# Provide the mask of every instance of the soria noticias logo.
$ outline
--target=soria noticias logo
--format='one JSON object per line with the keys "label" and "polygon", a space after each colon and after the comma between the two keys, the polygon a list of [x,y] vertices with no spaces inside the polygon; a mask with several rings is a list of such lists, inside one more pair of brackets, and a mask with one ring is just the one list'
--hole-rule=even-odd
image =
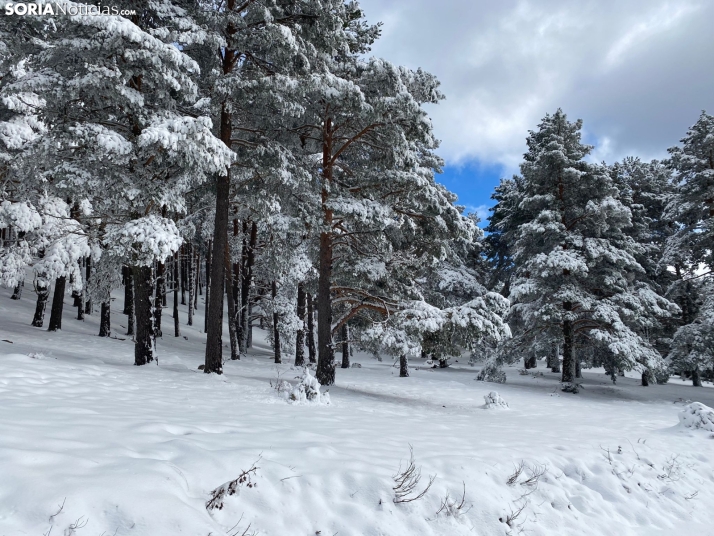
{"label": "soria noticias logo", "polygon": [[22,16],[31,15],[49,16],[66,15],[88,15],[92,16],[107,15],[136,15],[135,10],[122,10],[115,6],[107,6],[69,2],[5,2],[5,14]]}

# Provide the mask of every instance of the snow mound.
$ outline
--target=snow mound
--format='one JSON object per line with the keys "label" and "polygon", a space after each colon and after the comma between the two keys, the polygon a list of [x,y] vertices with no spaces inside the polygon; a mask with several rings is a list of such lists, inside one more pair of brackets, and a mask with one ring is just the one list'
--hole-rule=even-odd
{"label": "snow mound", "polygon": [[320,390],[321,385],[315,376],[310,373],[310,369],[306,367],[302,375],[298,384],[293,388],[288,389],[287,382],[283,382],[279,390],[284,397],[291,403],[298,404],[325,405],[329,405],[330,401],[329,392],[321,393]]}
{"label": "snow mound", "polygon": [[695,402],[686,406],[678,415],[680,423],[680,426],[687,428],[702,429],[710,432],[714,432],[714,409],[711,408],[699,402]]}
{"label": "snow mound", "polygon": [[508,409],[509,407],[507,402],[496,392],[492,390],[488,395],[484,396],[485,404],[485,409],[491,409],[495,408],[500,409]]}

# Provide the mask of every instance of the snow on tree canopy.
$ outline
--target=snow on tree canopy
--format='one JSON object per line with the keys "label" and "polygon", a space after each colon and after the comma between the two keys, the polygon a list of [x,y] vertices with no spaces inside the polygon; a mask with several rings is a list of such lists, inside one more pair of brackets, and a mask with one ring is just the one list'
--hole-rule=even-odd
{"label": "snow on tree canopy", "polygon": [[116,254],[125,256],[132,259],[136,266],[150,266],[154,261],[165,259],[178,251],[183,241],[177,226],[172,220],[152,214],[138,219],[129,221],[122,226],[112,226],[108,229],[105,241],[107,246]]}

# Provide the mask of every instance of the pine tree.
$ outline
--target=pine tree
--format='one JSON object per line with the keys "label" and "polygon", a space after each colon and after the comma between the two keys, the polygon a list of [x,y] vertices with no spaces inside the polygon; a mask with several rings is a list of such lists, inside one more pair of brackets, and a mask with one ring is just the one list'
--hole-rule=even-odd
{"label": "pine tree", "polygon": [[640,367],[651,369],[661,368],[661,356],[628,325],[627,318],[666,308],[667,302],[635,283],[635,275],[645,271],[632,254],[639,246],[625,231],[631,224],[631,211],[620,202],[617,188],[604,167],[587,163],[584,158],[593,149],[581,142],[582,121],[570,122],[560,109],[555,114],[545,116],[537,131],[532,131],[527,139],[528,149],[521,167],[523,182],[523,198],[518,206],[527,221],[516,231],[513,254],[516,270],[510,296],[513,300],[512,315],[519,327],[515,343],[527,344],[537,339],[539,334],[559,331],[562,335],[563,361],[563,380],[566,389],[571,389],[576,377],[576,344],[601,345],[611,351],[621,369]]}

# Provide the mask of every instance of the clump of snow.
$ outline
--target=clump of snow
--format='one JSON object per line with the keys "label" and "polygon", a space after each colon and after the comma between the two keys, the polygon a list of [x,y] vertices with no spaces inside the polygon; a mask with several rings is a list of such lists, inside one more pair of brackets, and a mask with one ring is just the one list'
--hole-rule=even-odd
{"label": "clump of snow", "polygon": [[310,369],[306,367],[301,377],[299,382],[294,388],[288,389],[283,385],[289,383],[284,381],[280,383],[278,391],[286,397],[289,402],[299,404],[326,405],[330,404],[329,392],[321,393],[320,390],[321,385],[315,376],[310,373]]}
{"label": "clump of snow", "polygon": [[714,432],[714,409],[711,408],[699,402],[693,402],[685,407],[678,415],[680,423],[680,426],[687,428],[702,429],[710,432]]}
{"label": "clump of snow", "polygon": [[488,395],[484,396],[485,404],[485,409],[491,409],[495,408],[500,409],[508,409],[509,407],[507,402],[496,392],[492,390]]}

